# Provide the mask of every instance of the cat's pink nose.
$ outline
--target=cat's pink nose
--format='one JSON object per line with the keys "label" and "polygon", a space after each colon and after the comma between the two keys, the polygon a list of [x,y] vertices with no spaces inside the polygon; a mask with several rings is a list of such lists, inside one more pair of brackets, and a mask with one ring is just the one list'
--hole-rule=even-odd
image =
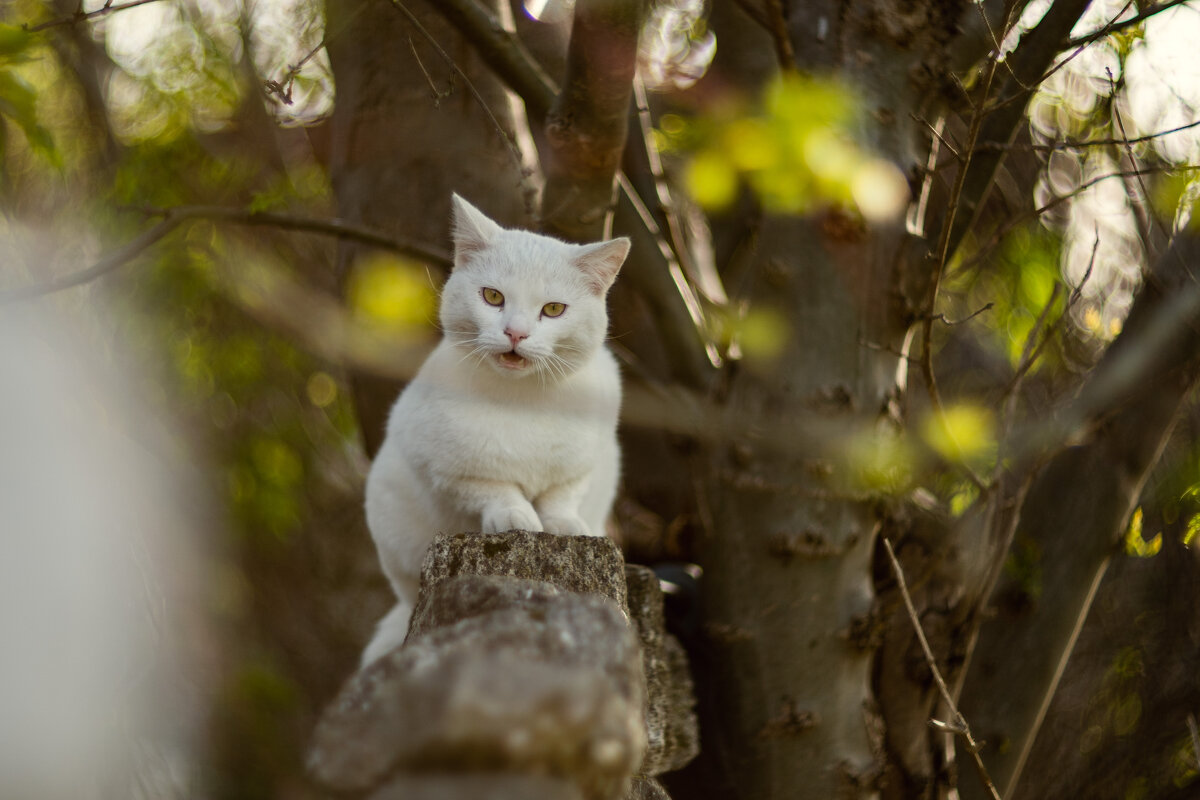
{"label": "cat's pink nose", "polygon": [[511,328],[506,328],[505,332],[511,343],[514,348],[523,340],[528,337],[528,334]]}

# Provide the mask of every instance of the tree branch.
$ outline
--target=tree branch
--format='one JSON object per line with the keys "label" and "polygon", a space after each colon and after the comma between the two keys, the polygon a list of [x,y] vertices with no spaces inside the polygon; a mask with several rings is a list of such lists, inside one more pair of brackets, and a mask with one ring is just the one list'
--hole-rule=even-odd
{"label": "tree branch", "polygon": [[90,282],[116,269],[140,255],[184,222],[197,219],[206,219],[240,225],[265,226],[346,238],[448,267],[451,262],[449,254],[418,241],[399,239],[369,228],[334,219],[307,218],[272,212],[254,212],[243,209],[212,206],[182,206],[165,209],[150,210],[152,214],[164,216],[161,221],[110,253],[86,269],[34,285],[0,292],[0,305],[38,297]]}
{"label": "tree branch", "polygon": [[[1081,424],[1094,427],[1087,444],[1062,450],[1037,477],[1023,505],[1016,537],[1038,553],[1038,576],[999,580],[1003,558],[997,556],[992,578],[982,585],[995,586],[989,601],[997,615],[983,623],[962,694],[962,707],[985,737],[1010,740],[1009,750],[987,754],[988,769],[1006,795],[1014,791],[1099,583],[1148,474],[1160,456],[1181,405],[1200,380],[1200,290],[1192,271],[1200,262],[1200,239],[1183,235],[1159,261],[1136,298],[1123,331],[1097,366],[1072,409],[1034,435],[1046,446],[1062,445],[1064,434],[1077,440]],[[1013,598],[1030,597],[1036,593],[1036,601],[1014,602]]]}
{"label": "tree branch", "polygon": [[1166,10],[1189,2],[1189,0],[1168,0],[1168,1],[1144,10],[1130,18],[1109,24],[1087,35],[1069,40],[1066,45],[1070,48],[1085,46],[1110,35],[1121,31],[1138,24]]}
{"label": "tree branch", "polygon": [[31,33],[38,32],[52,28],[73,25],[107,16],[114,13],[160,1],[158,0],[133,0],[120,4],[114,4],[109,0],[101,8],[90,12],[83,12],[82,7],[73,14],[34,25],[23,24],[22,29]]}
{"label": "tree branch", "polygon": [[[512,136],[501,124],[470,78],[421,23],[417,17],[399,0],[391,0],[392,5],[403,14],[408,21],[431,46],[448,66],[463,82],[467,89],[483,111],[507,147],[516,164],[518,170],[523,172],[525,165],[519,146]],[[417,55],[417,60],[423,72],[424,68]],[[425,72],[427,80],[429,75]]]}
{"label": "tree branch", "polygon": [[572,241],[590,241],[604,237],[614,202],[614,182],[626,141],[639,36],[645,14],[645,0],[576,0],[563,86],[547,117],[545,127],[547,143],[546,184],[543,203],[542,226],[547,232]]}
{"label": "tree branch", "polygon": [[483,59],[510,88],[524,101],[527,112],[535,123],[542,124],[553,105],[559,89],[517,37],[503,27],[499,20],[475,0],[440,0],[435,5],[437,11],[469,40]]}
{"label": "tree branch", "polygon": [[[1027,98],[1031,90],[1046,74],[1070,32],[1089,4],[1090,0],[1056,0],[1036,27],[1023,36],[1016,49],[1006,59],[1008,70],[995,89],[998,96],[1012,95]],[[955,253],[967,232],[974,226],[984,199],[1004,158],[1006,148],[980,154],[961,167],[966,173],[956,204],[958,212],[948,216],[943,225],[950,227],[945,237],[947,257]],[[1025,103],[1007,102],[991,111],[981,125],[975,141],[1010,143],[1024,115]],[[974,113],[979,114],[984,106],[980,105]],[[973,141],[967,152],[974,149]]]}
{"label": "tree branch", "polygon": [[[634,237],[634,249],[622,274],[633,283],[658,313],[655,321],[676,370],[676,377],[692,387],[705,386],[713,369],[700,333],[689,310],[690,287],[673,276],[669,262],[660,249],[664,241],[651,216],[644,214],[645,204],[629,182],[617,175],[620,193],[616,206],[616,224]],[[473,44],[479,54],[504,82],[524,100],[527,111],[534,122],[545,121],[556,101],[558,89],[516,37],[504,29],[500,22],[474,0],[444,0],[436,9]],[[553,195],[548,192],[542,207],[554,214]],[[621,114],[629,112],[627,104]],[[622,124],[629,124],[624,115]]]}

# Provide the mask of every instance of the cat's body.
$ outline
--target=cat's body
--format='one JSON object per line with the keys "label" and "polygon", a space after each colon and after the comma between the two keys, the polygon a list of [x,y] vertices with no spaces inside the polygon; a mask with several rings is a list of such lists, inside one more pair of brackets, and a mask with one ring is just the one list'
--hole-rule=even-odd
{"label": "cat's body", "polygon": [[367,478],[366,516],[384,568],[398,598],[398,605],[385,617],[363,657],[364,666],[402,643],[416,598],[421,562],[435,534],[469,531],[498,532],[516,528],[566,534],[603,535],[617,485],[619,461],[616,431],[621,389],[616,362],[603,343],[607,329],[605,295],[629,249],[627,239],[578,247],[524,231],[504,230],[455,195],[455,267],[443,290],[440,317],[445,336],[394,405],[384,442]]}

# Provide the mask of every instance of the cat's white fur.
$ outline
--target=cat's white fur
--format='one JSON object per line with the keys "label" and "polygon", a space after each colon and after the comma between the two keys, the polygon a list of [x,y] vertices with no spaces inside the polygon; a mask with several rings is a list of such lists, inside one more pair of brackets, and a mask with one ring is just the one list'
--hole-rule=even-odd
{"label": "cat's white fur", "polygon": [[[393,406],[385,440],[368,475],[365,504],[369,528],[399,603],[382,620],[361,661],[367,665],[403,642],[417,594],[420,565],[435,534],[474,531],[489,533],[518,529],[565,534],[603,535],[617,486],[619,463],[616,429],[621,386],[615,360],[604,344],[608,325],[605,296],[629,250],[628,238],[577,246],[525,231],[503,229],[463,199],[454,194],[454,267],[441,295],[440,321],[444,337]],[[559,317],[545,314],[547,303],[567,306]],[[485,299],[485,288],[503,294],[498,306]]]}

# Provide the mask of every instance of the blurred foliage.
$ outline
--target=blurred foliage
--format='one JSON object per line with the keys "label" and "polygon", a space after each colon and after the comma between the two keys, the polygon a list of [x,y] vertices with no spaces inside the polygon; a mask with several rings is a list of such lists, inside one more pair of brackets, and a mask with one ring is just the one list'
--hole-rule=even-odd
{"label": "blurred foliage", "polygon": [[[220,648],[188,678],[214,692],[205,773],[195,777],[209,797],[279,797],[302,771],[303,738],[321,697],[312,696],[312,679],[296,672],[305,659],[327,655],[285,651],[287,617],[267,607],[263,590],[281,581],[299,593],[317,577],[294,572],[308,548],[306,526],[320,525],[322,499],[338,493],[357,499],[361,478],[356,425],[340,376],[297,347],[291,336],[266,329],[230,301],[231,284],[260,262],[284,269],[328,292],[332,241],[260,228],[239,229],[197,220],[184,225],[111,276],[44,301],[110,317],[117,331],[109,349],[137,364],[143,381],[135,389],[166,428],[182,432],[177,451],[199,462],[219,507],[204,512],[210,549],[219,559],[207,596],[208,612],[228,632]],[[18,26],[56,17],[53,6],[24,0],[6,6],[0,35],[0,200],[7,212],[0,231],[35,242],[27,259],[2,267],[4,285],[19,285],[78,270],[156,223],[152,210],[191,205],[217,205],[329,217],[329,182],[299,133],[287,148],[263,111],[236,28],[216,11],[167,1],[116,14],[104,25],[76,29],[96,47],[90,57],[71,44],[68,27],[28,34]],[[144,13],[141,49],[123,47],[108,35],[119,25],[136,25],[136,13]],[[92,80],[102,95],[88,94]]]}
{"label": "blurred foliage", "polygon": [[[356,510],[361,477],[355,420],[340,376],[327,364],[299,350],[294,336],[266,328],[233,299],[241,279],[267,264],[311,285],[330,274],[332,243],[267,229],[237,230],[195,220],[101,283],[54,298],[81,307],[104,295],[116,301],[122,341],[149,376],[137,389],[158,413],[181,423],[189,442],[181,451],[205,460],[221,510],[210,532],[223,559],[208,600],[213,612],[238,631],[239,650],[230,654],[212,722],[216,797],[275,797],[299,771],[301,717],[313,713],[312,683],[296,676],[305,655],[286,649],[283,618],[263,599],[270,581],[313,580],[288,560],[312,567],[310,528],[320,523],[320,498],[339,491]],[[144,15],[138,47],[123,47],[100,26],[85,28],[103,63],[90,63],[52,32],[31,36],[18,23],[53,18],[55,9],[35,0],[8,4],[0,31],[0,197],[10,214],[0,223],[9,234],[23,221],[51,240],[62,260],[44,263],[33,257],[22,280],[73,271],[153,225],[155,209],[200,204],[328,217],[331,191],[326,173],[304,141],[269,128],[251,66],[253,27],[220,4],[156,3],[112,17],[108,31]],[[853,135],[863,111],[846,86],[791,74],[776,81],[756,105],[733,101],[694,118],[665,114],[654,136],[660,148],[686,161],[686,185],[702,207],[719,213],[749,191],[771,213],[811,213],[829,205],[853,209],[868,220],[894,219],[908,199],[908,182],[895,166],[872,155]],[[1072,293],[1061,277],[1064,244],[1061,232],[1033,223],[1009,233],[996,252],[975,253],[951,266],[941,300],[959,319],[991,307],[954,335],[970,336],[1014,374],[1045,336],[1027,373],[1047,382],[1071,366],[1060,325]],[[864,430],[845,443],[843,467],[854,490],[894,496],[928,485],[956,517],[965,513],[980,495],[963,468],[989,471],[996,463],[1001,420],[981,396],[965,393],[906,432],[889,426]],[[371,255],[354,264],[346,290],[355,316],[388,331],[427,330],[436,313],[436,292],[421,265],[389,255]],[[743,308],[723,319],[719,335],[751,364],[773,363],[789,336],[787,315],[770,308]],[[1142,716],[1134,656],[1114,663],[1113,694],[1105,699],[1105,729],[1127,736]],[[1041,554],[1033,543],[1018,539],[1005,566],[1031,602],[1041,593]],[[1182,174],[1160,182],[1162,210],[1193,207],[1198,183]],[[1173,507],[1192,544],[1200,530],[1199,473]],[[1152,556],[1163,545],[1162,534],[1145,540],[1138,508],[1124,542],[1131,555]],[[1069,131],[1109,130],[1111,107],[1095,103],[1075,115]],[[1086,331],[1104,340],[1117,333],[1097,307],[1081,309]],[[297,92],[329,83],[299,75]],[[691,42],[708,42],[708,31],[692,25]],[[287,588],[299,596],[307,586],[299,582]],[[99,85],[101,106],[88,94]]]}
{"label": "blurred foliage", "polygon": [[922,427],[922,435],[926,443],[946,461],[987,467],[987,462],[994,459],[996,451],[995,422],[991,411],[980,406],[968,404],[959,404],[944,409],[942,413],[931,415]]}
{"label": "blurred foliage", "polygon": [[0,129],[0,157],[7,151],[9,138],[7,127],[11,124],[17,126],[23,133],[30,147],[57,166],[61,163],[50,131],[39,120],[37,105],[37,92],[33,84],[23,75],[19,65],[28,64],[37,49],[36,37],[16,26],[0,24],[0,117],[4,117]]}
{"label": "blurred foliage", "polygon": [[842,449],[844,464],[853,490],[884,495],[899,495],[921,485],[943,500],[948,511],[954,516],[961,516],[979,496],[976,487],[967,477],[966,469],[988,471],[994,466],[998,448],[994,417],[989,409],[970,403],[950,405],[939,414],[931,413],[920,426],[905,430],[890,427],[865,429],[848,438]]}
{"label": "blurred foliage", "polygon": [[359,260],[353,267],[347,290],[347,300],[355,315],[367,323],[398,334],[410,333],[420,335],[430,326],[436,324],[437,312],[437,294],[432,280],[425,267],[421,264],[389,254],[376,253]]}
{"label": "blurred foliage", "polygon": [[870,220],[892,219],[901,212],[909,197],[906,179],[893,164],[873,156],[854,142],[852,132],[859,106],[850,90],[831,81],[786,74],[771,84],[757,108],[731,101],[701,117],[687,119],[673,114],[662,116],[655,138],[661,151],[687,154],[686,184],[693,199],[708,210],[719,211],[731,205],[746,184],[767,210],[776,213],[809,213],[822,206],[833,204],[856,209]]}
{"label": "blurred foliage", "polygon": [[986,307],[973,329],[978,334],[980,342],[1000,354],[1013,370],[1017,369],[1025,355],[1036,356],[1028,370],[1035,374],[1049,365],[1061,366],[1062,352],[1058,337],[1051,337],[1044,348],[1035,354],[1029,340],[1040,318],[1044,320],[1034,344],[1047,334],[1047,324],[1057,324],[1063,313],[1069,292],[1061,283],[1062,238],[1036,222],[1011,231],[987,261],[987,269],[967,268],[961,264],[949,271],[944,300],[957,318],[965,318]]}
{"label": "blurred foliage", "polygon": [[1162,549],[1162,533],[1156,533],[1151,539],[1146,540],[1143,535],[1143,509],[1139,505],[1132,514],[1124,536],[1124,547],[1127,555],[1144,558],[1154,556]]}

